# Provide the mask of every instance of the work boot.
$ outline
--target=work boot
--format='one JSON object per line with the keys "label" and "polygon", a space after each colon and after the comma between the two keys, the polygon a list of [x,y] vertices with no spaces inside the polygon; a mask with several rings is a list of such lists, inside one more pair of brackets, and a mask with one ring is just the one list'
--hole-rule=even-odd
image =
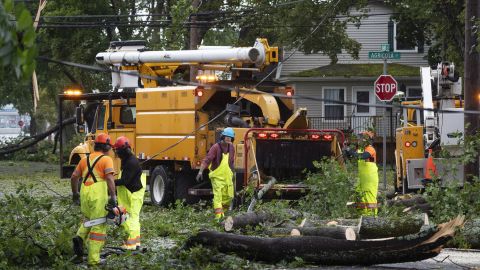
{"label": "work boot", "polygon": [[78,256],[78,257],[82,257],[84,255],[83,250],[83,239],[81,237],[77,236],[75,236],[72,240],[73,244],[73,248],[74,254]]}

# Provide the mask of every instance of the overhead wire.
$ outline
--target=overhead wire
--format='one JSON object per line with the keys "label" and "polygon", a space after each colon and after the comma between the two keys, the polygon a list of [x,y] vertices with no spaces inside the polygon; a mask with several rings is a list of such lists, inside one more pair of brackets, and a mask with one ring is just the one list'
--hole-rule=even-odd
{"label": "overhead wire", "polygon": [[[290,97],[281,94],[269,93],[270,95],[278,97],[300,99],[308,99],[323,102],[328,102],[346,105],[353,105],[370,106],[384,108],[394,107],[417,108],[412,106],[386,105],[376,104],[374,105],[366,103],[357,103],[334,100],[304,96],[297,95]],[[178,141],[161,151],[156,153],[142,162],[145,163],[164,152],[165,152],[179,144],[194,134],[199,130],[208,125],[223,115],[227,111],[225,109],[219,113],[207,122],[201,125]],[[287,62],[300,48],[320,27],[329,16],[323,16],[321,21],[316,26],[305,39],[301,40],[292,52],[284,59],[283,63]],[[264,92],[256,90],[234,89],[227,87],[229,91],[238,91],[244,93],[232,104],[236,104],[244,99],[245,95],[249,93],[259,94],[263,94]],[[279,68],[277,66],[251,88],[255,89],[274,73]],[[202,85],[189,82],[182,82],[176,81],[176,83],[191,85]],[[340,0],[338,0],[329,11],[333,11],[340,2]],[[479,114],[479,112],[464,111],[463,113],[470,113]],[[144,77],[144,74],[131,74],[137,76]],[[65,64],[65,61],[57,61],[57,63]],[[101,69],[104,71],[112,72],[110,69]],[[79,64],[85,68],[86,65]],[[431,109],[438,112],[439,110]],[[156,76],[148,76],[152,78]],[[447,111],[451,113],[455,111]],[[44,57],[42,60],[46,60]],[[429,110],[428,108],[423,110]]]}

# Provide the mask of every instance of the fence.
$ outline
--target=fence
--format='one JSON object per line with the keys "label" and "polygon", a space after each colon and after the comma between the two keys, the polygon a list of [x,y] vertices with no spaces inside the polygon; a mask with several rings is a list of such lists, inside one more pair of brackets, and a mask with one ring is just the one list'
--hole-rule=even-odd
{"label": "fence", "polygon": [[337,129],[341,130],[345,133],[358,133],[372,127],[375,131],[377,137],[382,137],[384,133],[388,139],[394,140],[395,134],[395,130],[400,124],[399,117],[396,115],[384,115],[385,119],[381,116],[347,116],[340,120],[331,120],[331,117],[325,118],[327,117],[309,117],[309,127],[313,129]]}

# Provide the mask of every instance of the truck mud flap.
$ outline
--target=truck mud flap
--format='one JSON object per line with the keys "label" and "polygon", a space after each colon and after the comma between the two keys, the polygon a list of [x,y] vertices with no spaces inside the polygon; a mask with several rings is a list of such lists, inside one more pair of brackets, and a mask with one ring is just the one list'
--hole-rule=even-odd
{"label": "truck mud flap", "polygon": [[72,174],[76,167],[76,165],[63,165],[61,168],[61,173],[60,177],[63,178],[70,178]]}

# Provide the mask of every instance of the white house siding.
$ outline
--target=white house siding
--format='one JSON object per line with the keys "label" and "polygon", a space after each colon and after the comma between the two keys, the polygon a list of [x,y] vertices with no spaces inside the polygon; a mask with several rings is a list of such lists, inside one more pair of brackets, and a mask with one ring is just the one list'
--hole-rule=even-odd
{"label": "white house siding", "polygon": [[[369,12],[372,16],[367,17],[361,20],[361,26],[358,28],[354,25],[350,23],[347,28],[347,34],[360,43],[362,47],[359,53],[359,60],[355,60],[348,54],[344,52],[338,55],[338,64],[382,63],[384,60],[372,60],[368,59],[368,52],[373,51],[379,51],[381,44],[388,44],[388,22],[391,16],[391,10],[381,4],[375,4],[373,3],[369,5]],[[282,64],[282,69],[281,76],[287,76],[292,73],[315,68],[322,66],[329,65],[331,61],[329,57],[320,53],[307,55],[301,52],[295,52],[287,61]],[[388,60],[391,63],[396,63],[414,66],[425,66],[429,64],[424,57],[428,51],[428,47],[424,46],[424,53],[410,52],[401,52],[401,59],[395,60],[394,59]],[[284,53],[284,58],[290,55],[291,51],[286,50]],[[376,14],[387,14],[385,15],[374,15]]]}
{"label": "white house siding", "polygon": [[[346,119],[343,121],[325,121],[323,111],[323,102],[318,100],[323,98],[322,91],[323,87],[337,87],[345,88],[345,92],[346,102],[353,102],[353,88],[370,88],[373,95],[373,86],[375,78],[361,77],[356,78],[286,78],[295,88],[295,94],[299,98],[295,100],[295,108],[307,107],[307,115],[311,120],[311,127],[322,129],[329,128],[348,129],[353,128],[356,132],[368,127],[366,123],[359,124],[360,119],[364,119],[360,121],[369,121],[375,125],[378,136],[382,136],[385,131],[388,137],[392,134],[392,124],[394,129],[398,123],[390,123],[390,117],[395,116],[395,110],[391,113],[384,108],[375,107],[375,115],[372,117],[358,117],[354,122],[350,122],[354,106],[346,105]],[[403,84],[407,87],[416,86],[420,85],[420,78],[402,77],[404,78],[396,78],[399,84]],[[381,118],[383,114],[389,119],[385,123]],[[383,104],[374,98],[376,104]]]}

